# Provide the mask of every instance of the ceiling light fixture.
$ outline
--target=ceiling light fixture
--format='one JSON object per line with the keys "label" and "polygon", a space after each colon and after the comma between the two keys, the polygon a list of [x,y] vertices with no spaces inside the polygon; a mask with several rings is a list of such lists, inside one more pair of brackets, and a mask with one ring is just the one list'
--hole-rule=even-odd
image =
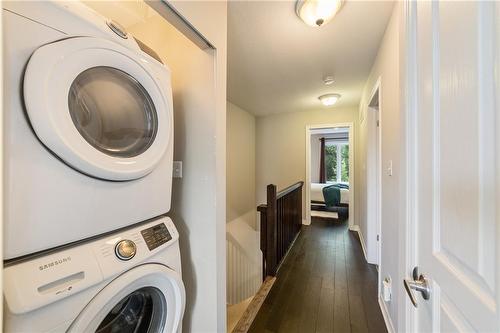
{"label": "ceiling light fixture", "polygon": [[335,104],[340,99],[341,95],[339,94],[326,94],[324,95],[318,97],[318,98],[324,106],[331,106]]}
{"label": "ceiling light fixture", "polygon": [[298,0],[296,4],[296,12],[299,17],[308,25],[314,27],[318,27],[323,25],[329,22],[335,16],[342,6],[344,0]]}

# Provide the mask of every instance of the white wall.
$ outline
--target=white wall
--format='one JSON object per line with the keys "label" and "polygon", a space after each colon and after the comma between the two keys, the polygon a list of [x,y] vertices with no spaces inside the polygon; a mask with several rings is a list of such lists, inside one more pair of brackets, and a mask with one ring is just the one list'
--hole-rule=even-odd
{"label": "white wall", "polygon": [[[400,8],[401,4],[397,3],[394,8],[393,13],[365,88],[360,106],[360,117],[365,119],[359,126],[359,130],[357,136],[358,166],[356,177],[357,222],[367,243],[376,239],[367,240],[368,234],[367,215],[371,213],[367,211],[367,136],[367,123],[369,99],[379,77],[381,78],[381,98],[380,102],[381,114],[380,120],[382,131],[381,143],[382,157],[382,193],[381,197],[382,215],[381,235],[382,239],[380,274],[382,279],[386,277],[391,277],[393,282],[392,299],[386,306],[395,327],[398,327],[398,302],[404,290],[399,272],[399,257],[402,253],[399,246],[401,222],[400,217],[400,208],[404,202],[404,197],[400,192],[400,183],[404,180],[401,168],[401,155],[403,139],[400,124],[400,99],[399,70]],[[388,164],[391,159],[393,164],[393,175],[389,176],[386,171]]]}
{"label": "white wall", "polygon": [[255,117],[248,112],[229,102],[227,102],[227,153],[226,157],[227,161],[227,184],[226,182],[227,195],[226,218],[227,222],[243,218],[246,223],[256,230],[255,177]]}
{"label": "white wall", "polygon": [[171,216],[179,231],[184,283],[186,287],[187,300],[183,330],[187,332],[225,332],[226,323],[225,212],[225,173],[226,65],[227,4],[223,1],[172,2],[178,12],[207,39],[217,49],[200,49],[161,17],[142,2],[89,2],[88,4],[106,16],[125,25],[126,29],[154,49],[171,68],[174,100],[174,124],[175,128],[174,159],[183,161],[183,179],[174,179]]}
{"label": "white wall", "polygon": [[[207,100],[197,100],[196,105],[192,104],[185,113],[187,124],[191,124],[182,137],[186,147],[207,144],[206,149],[200,154],[204,159],[201,164],[196,163],[192,165],[192,175],[197,177],[187,184],[179,184],[178,190],[182,195],[179,206],[174,206],[180,215],[189,216],[187,222],[189,241],[185,248],[191,250],[195,280],[190,282],[195,303],[192,312],[186,313],[190,316],[191,332],[226,332],[226,246],[225,242],[226,186],[226,110],[227,46],[227,1],[171,1],[175,8],[182,15],[215,46],[216,50],[207,52],[212,56],[210,71],[213,75],[209,84],[216,86],[209,100],[215,103],[206,105]],[[197,74],[198,68],[185,67],[186,71],[193,75],[186,80],[186,88],[190,87],[195,81],[200,79]],[[206,210],[192,209],[200,200],[206,200]],[[201,193],[199,180],[208,188]],[[207,108],[207,118],[200,115],[203,108]],[[200,152],[191,151],[186,154],[191,157]],[[203,80],[201,85],[208,86],[209,80]],[[182,57],[183,53],[180,49],[178,56]]]}
{"label": "white wall", "polygon": [[[358,113],[357,108],[338,108],[334,107],[303,112],[276,114],[257,118],[256,135],[256,185],[257,203],[266,203],[266,185],[271,184],[277,185],[278,191],[298,181],[305,181],[306,177],[305,138],[306,125],[311,125],[344,123],[353,122],[355,133],[357,125]],[[305,188],[303,194],[303,219],[305,219]]]}
{"label": "white wall", "polygon": [[227,230],[226,234],[227,240],[227,300],[228,304],[238,303],[254,295],[262,284],[262,255],[260,249],[260,234],[257,230],[257,215],[255,197],[255,116],[228,101],[227,106],[227,181],[226,185],[227,191],[227,203],[226,210]]}
{"label": "white wall", "polygon": [[[4,173],[3,167],[4,157],[4,151],[2,148],[0,151],[0,216],[0,257],[3,258],[3,228],[4,224],[3,215],[3,205],[4,199],[3,195],[4,191],[3,177]],[[3,139],[4,135],[3,130],[3,117],[0,117],[0,147],[3,147]],[[3,102],[3,79],[0,83],[0,105],[4,105]],[[3,327],[3,301],[0,305],[0,327]],[[3,296],[3,268],[0,272],[0,291]],[[0,15],[0,36],[3,36],[3,32],[2,15]],[[0,59],[0,77],[4,78],[3,77],[3,65]]]}

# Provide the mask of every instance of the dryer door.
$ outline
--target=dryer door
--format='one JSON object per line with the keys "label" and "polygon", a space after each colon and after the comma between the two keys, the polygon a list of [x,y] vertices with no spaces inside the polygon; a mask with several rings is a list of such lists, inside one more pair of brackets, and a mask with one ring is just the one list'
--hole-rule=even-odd
{"label": "dryer door", "polygon": [[77,37],[63,40],[40,47],[33,54],[26,68],[24,80],[24,98],[29,119],[36,134],[42,143],[68,165],[90,176],[106,180],[125,181],[139,178],[151,172],[162,157],[172,137],[172,107],[170,81],[170,74],[167,68],[140,54],[108,40],[88,37]]}
{"label": "dryer door", "polygon": [[68,332],[97,332],[101,333],[114,332],[146,332],[150,333],[157,332],[180,332],[181,324],[185,303],[185,293],[183,284],[179,275],[165,266],[158,264],[147,264],[137,267],[119,276],[99,292],[84,309],[70,327]]}

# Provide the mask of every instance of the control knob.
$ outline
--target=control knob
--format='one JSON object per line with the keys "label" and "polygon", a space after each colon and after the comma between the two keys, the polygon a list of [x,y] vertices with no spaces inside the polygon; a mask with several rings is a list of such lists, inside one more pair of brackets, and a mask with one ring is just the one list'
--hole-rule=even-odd
{"label": "control knob", "polygon": [[131,240],[130,240],[125,239],[118,242],[115,247],[115,253],[118,258],[125,261],[132,259],[135,256],[137,247],[135,243]]}

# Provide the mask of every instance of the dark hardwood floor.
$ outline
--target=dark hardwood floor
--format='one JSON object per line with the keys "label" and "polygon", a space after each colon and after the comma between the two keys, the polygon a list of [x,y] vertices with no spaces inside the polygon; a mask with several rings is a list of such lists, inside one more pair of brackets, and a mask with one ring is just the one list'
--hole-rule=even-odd
{"label": "dark hardwood floor", "polygon": [[357,233],[348,231],[347,222],[340,222],[331,219],[313,218],[311,226],[303,226],[300,234],[278,272],[277,279],[248,332],[305,332],[387,332],[377,300],[377,271],[374,265],[366,264]]}

